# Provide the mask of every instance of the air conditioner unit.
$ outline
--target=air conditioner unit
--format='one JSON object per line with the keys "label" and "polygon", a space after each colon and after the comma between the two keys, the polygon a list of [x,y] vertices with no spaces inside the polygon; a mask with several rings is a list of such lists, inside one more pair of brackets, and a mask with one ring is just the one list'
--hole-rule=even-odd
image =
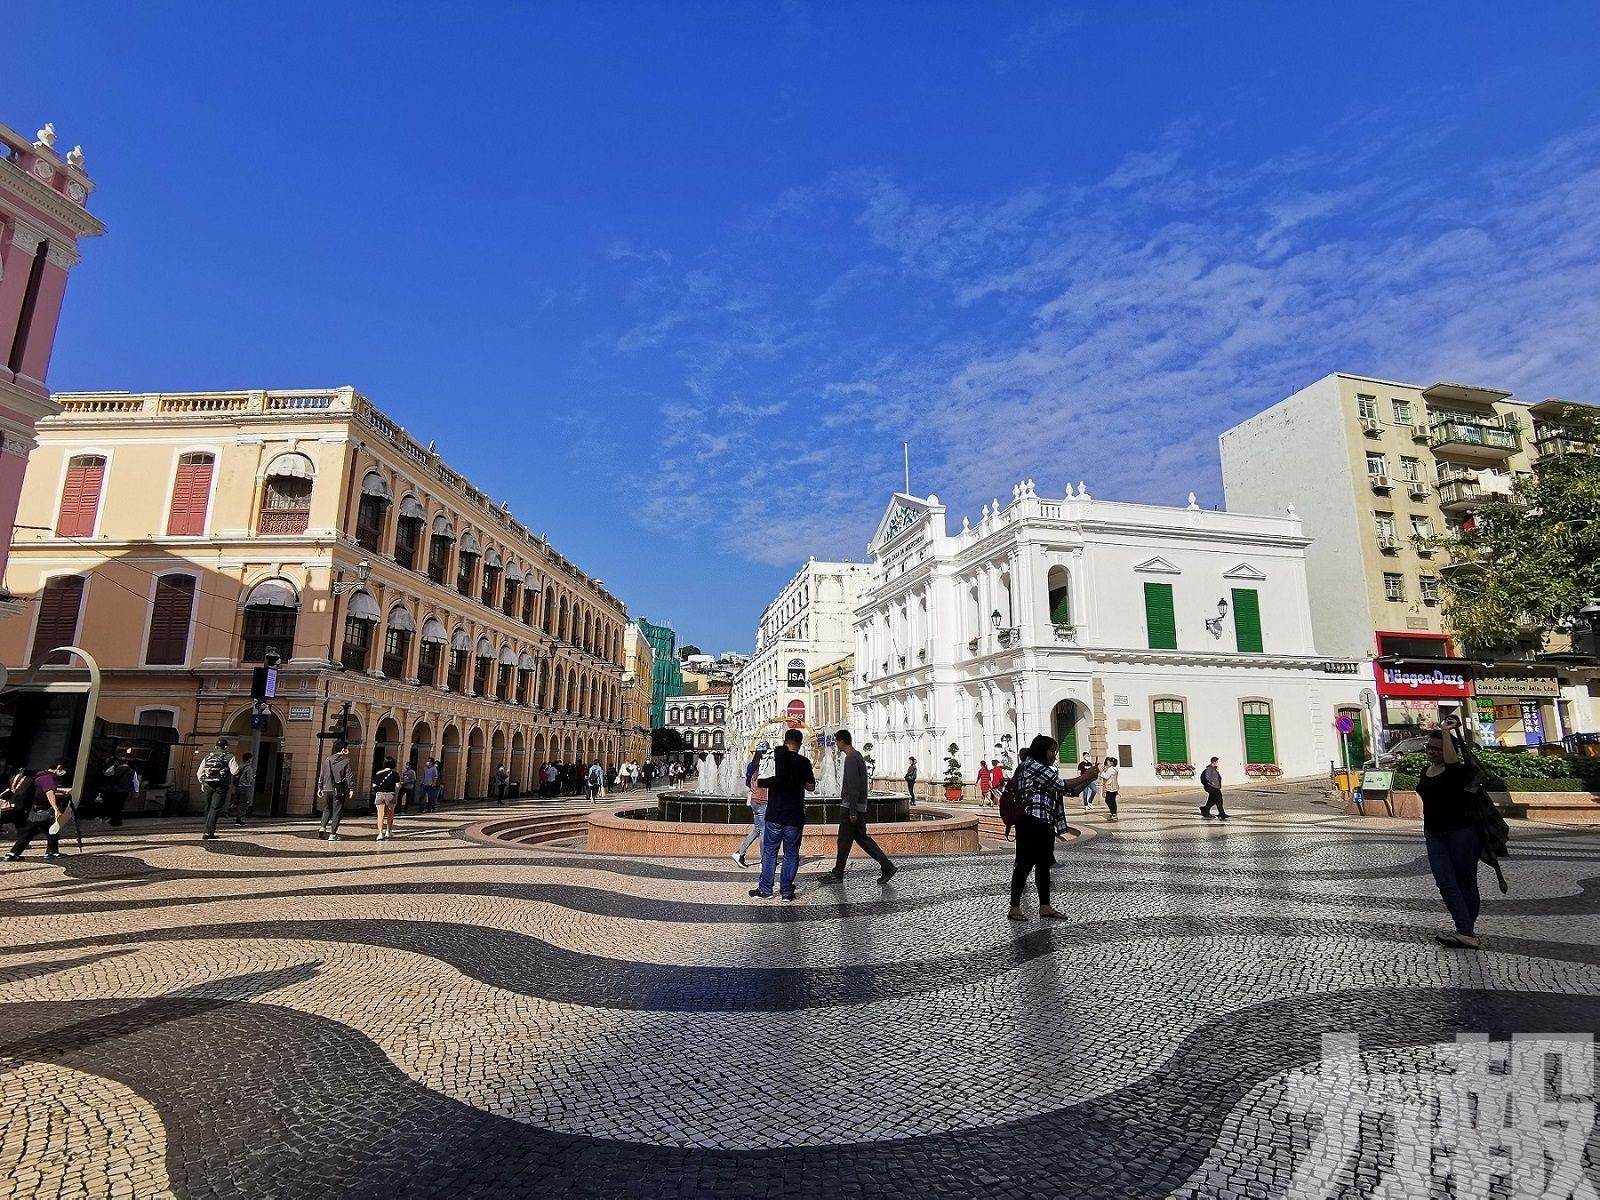
{"label": "air conditioner unit", "polygon": [[1430,436],[1430,432],[1428,426],[1421,424],[1415,424],[1410,427],[1411,436],[1415,442],[1427,442]]}
{"label": "air conditioner unit", "polygon": [[1415,536],[1412,539],[1413,548],[1418,555],[1424,557],[1430,557],[1434,555],[1435,551],[1434,547],[1425,539],[1421,537]]}
{"label": "air conditioner unit", "polygon": [[1387,474],[1370,474],[1369,481],[1374,491],[1387,491],[1391,490],[1391,485]]}
{"label": "air conditioner unit", "polygon": [[1426,482],[1421,480],[1414,480],[1408,482],[1408,492],[1411,497],[1417,499],[1424,499],[1430,494],[1430,490]]}
{"label": "air conditioner unit", "polygon": [[1380,436],[1383,430],[1383,424],[1380,419],[1372,417],[1365,417],[1360,419],[1361,426],[1364,432],[1369,436]]}
{"label": "air conditioner unit", "polygon": [[1398,551],[1399,547],[1398,540],[1393,536],[1388,536],[1380,535],[1377,540],[1380,550],[1386,553],[1394,553]]}

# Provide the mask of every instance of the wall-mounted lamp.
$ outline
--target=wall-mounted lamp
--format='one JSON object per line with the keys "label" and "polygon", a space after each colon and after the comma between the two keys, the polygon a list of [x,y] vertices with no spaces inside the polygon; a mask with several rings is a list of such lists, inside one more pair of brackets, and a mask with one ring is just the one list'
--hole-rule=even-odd
{"label": "wall-mounted lamp", "polygon": [[356,566],[356,579],[352,582],[344,581],[342,568],[336,571],[337,577],[332,587],[333,596],[339,596],[357,588],[368,581],[371,571],[371,562],[364,558]]}
{"label": "wall-mounted lamp", "polygon": [[1228,605],[1225,599],[1219,599],[1217,603],[1217,616],[1204,622],[1206,629],[1218,640],[1222,635],[1222,627],[1228,611]]}

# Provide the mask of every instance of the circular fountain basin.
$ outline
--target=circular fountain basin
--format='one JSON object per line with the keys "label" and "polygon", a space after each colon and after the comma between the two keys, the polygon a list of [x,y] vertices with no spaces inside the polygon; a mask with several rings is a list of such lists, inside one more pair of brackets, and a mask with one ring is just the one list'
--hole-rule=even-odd
{"label": "circular fountain basin", "polygon": [[[654,808],[625,808],[589,814],[588,849],[595,851],[658,856],[722,857],[738,851],[751,827],[750,808],[745,798],[679,793],[662,793]],[[868,817],[872,837],[890,857],[979,852],[978,817],[926,805],[910,806],[905,795],[878,795],[869,796]],[[806,836],[802,844],[802,854],[831,856],[835,853],[840,804],[836,797],[808,802]],[[866,857],[859,847],[852,848],[853,856]]]}

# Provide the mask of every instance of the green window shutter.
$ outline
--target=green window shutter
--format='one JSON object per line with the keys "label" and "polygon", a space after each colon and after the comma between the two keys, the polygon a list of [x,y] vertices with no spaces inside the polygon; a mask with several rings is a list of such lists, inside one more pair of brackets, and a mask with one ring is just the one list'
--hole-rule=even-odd
{"label": "green window shutter", "polygon": [[1235,588],[1231,591],[1238,651],[1242,653],[1262,653],[1263,643],[1258,592],[1254,589]]}
{"label": "green window shutter", "polygon": [[[1268,711],[1246,711],[1243,718],[1246,763],[1251,764],[1274,764],[1276,760],[1272,718]],[[1266,709],[1266,705],[1252,705],[1246,707]]]}
{"label": "green window shutter", "polygon": [[1144,590],[1149,649],[1177,649],[1177,644],[1172,584],[1145,582]]}
{"label": "green window shutter", "polygon": [[1053,624],[1071,624],[1071,619],[1069,590],[1064,587],[1055,590],[1050,593],[1051,620]]}
{"label": "green window shutter", "polygon": [[1157,762],[1183,763],[1188,761],[1188,750],[1185,715],[1181,708],[1175,706],[1175,711],[1155,711],[1154,722]]}
{"label": "green window shutter", "polygon": [[1055,716],[1055,735],[1058,742],[1058,762],[1063,763],[1075,764],[1078,760],[1078,751],[1076,729],[1076,709],[1069,709],[1064,705],[1057,709]]}

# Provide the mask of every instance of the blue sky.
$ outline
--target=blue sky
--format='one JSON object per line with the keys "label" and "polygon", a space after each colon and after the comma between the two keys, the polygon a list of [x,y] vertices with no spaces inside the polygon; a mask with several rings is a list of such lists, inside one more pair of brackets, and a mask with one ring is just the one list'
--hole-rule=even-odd
{"label": "blue sky", "polygon": [[939,493],[957,520],[1027,476],[1049,495],[1080,479],[1106,499],[1221,502],[1215,435],[1329,370],[1490,383],[1529,396],[1600,400],[1600,6],[1589,4],[475,4],[98,4],[12,0],[7,27],[20,32],[0,76],[0,120],[26,132],[53,119],[65,144],[83,143],[108,231],[76,271],[50,381],[55,388],[192,389],[354,385],[645,614],[707,649],[748,648],[760,609],[808,554],[861,558],[911,443],[915,491]]}

